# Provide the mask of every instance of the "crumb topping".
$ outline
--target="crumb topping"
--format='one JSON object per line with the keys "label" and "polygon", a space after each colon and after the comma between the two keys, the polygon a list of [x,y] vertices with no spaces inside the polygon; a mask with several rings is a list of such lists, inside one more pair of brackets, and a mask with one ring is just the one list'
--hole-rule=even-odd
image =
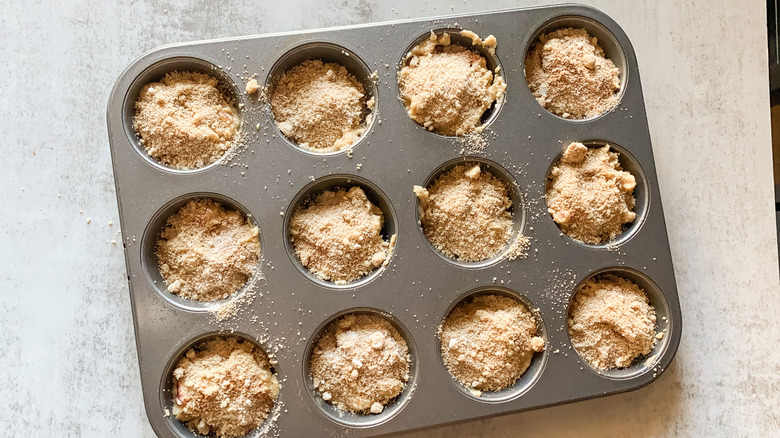
{"label": "crumb topping", "polygon": [[[431,32],[430,37],[416,46],[408,53],[404,64],[399,72],[399,84],[401,95],[410,118],[427,129],[443,135],[456,136],[478,133],[483,130],[481,119],[486,110],[504,94],[506,87],[503,78],[488,69],[485,58],[480,54],[457,44],[451,44],[450,35],[446,33],[438,36]],[[494,50],[496,42],[492,34],[483,43],[475,33],[469,32],[467,36]]]}
{"label": "crumb topping", "polygon": [[542,106],[551,112],[565,118],[578,119],[596,116],[613,109],[618,105],[618,93],[621,87],[620,72],[611,59],[607,59],[596,37],[591,37],[585,29],[564,28],[542,35],[527,55],[525,61],[526,78],[531,91]]}
{"label": "crumb topping", "polygon": [[[449,257],[465,261],[482,261],[494,256],[505,248],[511,237],[513,230],[512,216],[510,212],[512,205],[507,186],[490,172],[483,172],[479,163],[467,163],[455,167],[438,177],[428,189],[414,185],[414,193],[419,199],[421,224],[425,235],[436,248]],[[514,258],[521,255],[527,241],[519,241]]]}
{"label": "crumb topping", "polygon": [[296,255],[304,266],[321,279],[333,281],[338,284],[345,284],[365,276],[375,269],[388,262],[396,238],[392,235],[389,241],[385,241],[381,233],[384,222],[382,210],[370,202],[361,187],[355,186],[347,190],[325,191],[317,196],[306,207],[297,209],[292,217],[290,230]]}
{"label": "crumb topping", "polygon": [[619,161],[619,153],[611,151],[609,146],[589,148],[581,143],[573,142],[565,150],[559,162],[551,169],[546,195],[548,211],[564,233],[570,237],[589,244],[600,244],[616,238],[622,233],[624,225],[631,222],[636,218],[633,191],[636,186],[636,178],[629,172],[623,171]]}
{"label": "crumb topping", "polygon": [[334,63],[324,63],[320,60],[307,60],[282,74],[272,90],[270,99],[271,107],[277,126],[283,134],[303,147],[316,152],[329,152],[343,150],[353,145],[364,132],[370,120],[369,115],[374,106],[374,98],[367,100],[363,85],[342,65]]}
{"label": "crumb topping", "polygon": [[218,80],[210,75],[191,72],[174,72],[165,75],[161,81],[148,84],[144,86],[135,105],[136,113],[133,119],[133,126],[140,137],[140,141],[149,155],[159,161],[174,168],[187,170],[201,168],[218,160],[230,149],[236,139],[240,124],[237,110],[233,104],[218,88]]}
{"label": "crumb topping", "polygon": [[226,209],[220,204],[209,199],[197,199],[189,202],[177,212],[169,217],[157,241],[156,255],[160,272],[170,292],[188,299],[205,302],[217,301],[226,298],[243,286],[256,273],[260,255],[259,229],[250,223],[241,212]]}
{"label": "crumb topping", "polygon": [[440,328],[441,354],[450,373],[461,383],[472,390],[475,395],[480,395],[482,391],[496,391],[506,389],[515,383],[525,372],[531,363],[534,353],[544,351],[544,340],[537,335],[537,321],[524,304],[515,299],[500,295],[481,295],[461,303],[452,310]]}
{"label": "crumb topping", "polygon": [[310,359],[311,378],[314,386],[324,400],[343,410],[358,414],[378,414],[402,392],[410,377],[410,358],[407,344],[392,324],[383,318],[373,315],[355,315],[351,314],[342,317],[328,327],[315,346]]}
{"label": "crumb topping", "polygon": [[173,393],[174,397],[173,413],[178,420],[186,423],[191,430],[203,435],[213,434],[219,437],[242,437],[258,427],[267,417],[279,394],[279,382],[273,373],[271,364],[264,352],[251,343],[235,336],[221,337],[206,341],[191,349],[179,360],[173,373],[174,381]]}
{"label": "crumb topping", "polygon": [[589,279],[577,290],[568,319],[568,327],[573,346],[582,357],[598,369],[622,368],[630,366],[635,359],[651,352],[656,340],[656,314],[645,293],[638,285],[627,279],[610,274],[606,274]]}

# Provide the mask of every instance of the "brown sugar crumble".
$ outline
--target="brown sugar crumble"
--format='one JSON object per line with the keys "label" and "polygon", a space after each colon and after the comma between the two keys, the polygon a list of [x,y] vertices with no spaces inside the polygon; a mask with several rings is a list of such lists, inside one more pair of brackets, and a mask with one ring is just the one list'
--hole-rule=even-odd
{"label": "brown sugar crumble", "polygon": [[177,212],[169,217],[157,241],[156,255],[160,272],[170,292],[184,298],[204,302],[211,302],[226,298],[243,286],[256,272],[260,256],[259,229],[248,222],[246,217],[240,212],[226,209],[220,204],[210,199],[198,199],[189,202]]}
{"label": "brown sugar crumble", "polygon": [[357,414],[379,414],[402,392],[410,378],[410,357],[408,347],[404,339],[390,322],[378,316],[362,314],[358,315],[351,314],[342,317],[330,325],[316,343],[310,359],[310,371],[313,385],[323,399],[339,409]]}
{"label": "brown sugar crumble", "polygon": [[557,30],[541,36],[539,40],[528,53],[525,60],[525,71],[528,84],[533,95],[545,109],[564,118],[577,119],[596,116],[614,109],[618,104],[618,93],[621,86],[620,72],[611,59],[607,59],[596,37],[591,37],[585,29],[566,28]]}
{"label": "brown sugar crumble", "polygon": [[173,395],[173,413],[177,419],[185,423],[192,431],[204,435],[214,434],[218,437],[243,437],[261,425],[271,410],[279,394],[279,383],[268,358],[263,351],[251,343],[235,336],[207,340],[187,351],[184,357],[179,360],[173,373],[174,380]]}
{"label": "brown sugar crumble", "polygon": [[[460,45],[452,44],[450,34],[446,33],[438,36],[431,31],[430,37],[413,48],[406,56],[404,63],[398,74],[398,80],[401,96],[410,118],[425,128],[442,135],[455,136],[462,136],[481,132],[484,127],[481,122],[482,117],[486,110],[504,94],[506,85],[502,77],[488,69],[485,57]],[[463,34],[494,52],[497,40],[491,35],[483,41],[473,32],[464,30]]]}
{"label": "brown sugar crumble", "polygon": [[391,236],[389,241],[384,240],[381,232],[384,222],[384,213],[367,198],[362,188],[355,186],[347,190],[341,189],[333,191],[327,190],[318,195],[306,206],[295,211],[291,220],[290,231],[296,255],[304,266],[319,278],[341,284],[356,280],[368,274],[373,270],[388,263],[395,241],[395,235]]}
{"label": "brown sugar crumble", "polygon": [[624,224],[633,222],[636,217],[634,210],[635,202],[633,191],[636,186],[636,179],[631,173],[623,170],[619,162],[619,153],[611,151],[609,145],[589,148],[581,143],[573,142],[566,148],[559,161],[550,171],[546,193],[547,210],[563,232],[570,237],[588,244],[600,244],[617,238],[623,230]]}
{"label": "brown sugar crumble", "polygon": [[367,100],[363,85],[343,66],[335,63],[324,63],[320,60],[307,60],[282,74],[272,89],[270,103],[274,118],[279,129],[287,138],[314,152],[329,152],[343,150],[353,145],[365,131],[371,120],[371,111],[375,105],[373,97]]}
{"label": "brown sugar crumble", "polygon": [[248,80],[245,87],[245,92],[248,94],[253,94],[257,92],[261,88],[257,80],[253,78],[249,80]]}
{"label": "brown sugar crumble", "polygon": [[593,366],[603,370],[628,367],[639,355],[646,355],[651,352],[656,340],[656,314],[645,293],[638,285],[627,279],[610,274],[605,274],[586,280],[575,295],[568,319],[568,328],[572,343],[578,353]]}
{"label": "brown sugar crumble", "polygon": [[133,121],[134,128],[140,137],[140,141],[149,155],[162,163],[178,169],[188,170],[204,167],[223,157],[237,139],[240,123],[237,108],[218,88],[218,79],[205,74],[192,72],[173,72],[165,75],[161,81],[148,84],[144,86],[135,105],[136,112]]}
{"label": "brown sugar crumble", "polygon": [[[414,186],[414,192],[419,201],[420,221],[425,235],[433,245],[446,256],[469,262],[485,260],[494,256],[507,246],[513,231],[512,215],[510,211],[512,205],[507,186],[490,172],[482,171],[479,163],[466,163],[454,167],[437,178],[427,189],[420,186]],[[521,236],[520,244],[513,254],[514,258],[522,254],[525,242]]]}
{"label": "brown sugar crumble", "polygon": [[527,370],[535,353],[544,350],[544,340],[537,335],[537,321],[526,306],[516,299],[501,295],[483,295],[466,300],[455,307],[446,318],[439,330],[442,357],[449,372],[475,395],[480,396],[482,391],[499,391],[512,386]]}

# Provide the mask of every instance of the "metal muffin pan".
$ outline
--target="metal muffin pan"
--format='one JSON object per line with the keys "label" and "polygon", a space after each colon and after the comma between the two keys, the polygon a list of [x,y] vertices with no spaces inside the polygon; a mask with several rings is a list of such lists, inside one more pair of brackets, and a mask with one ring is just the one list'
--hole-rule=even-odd
{"label": "metal muffin pan", "polygon": [[[624,31],[606,15],[589,7],[565,5],[237,38],[165,46],[149,52],[131,64],[116,83],[109,100],[107,116],[145,406],[152,428],[161,437],[187,437],[195,435],[165,411],[171,408],[170,373],[185,349],[215,333],[237,332],[273,353],[282,387],[272,423],[268,421],[256,432],[287,437],[334,435],[374,436],[549,406],[637,389],[652,382],[668,367],[678,347],[681,331],[681,315],[635,53]],[[507,85],[505,100],[486,117],[488,146],[480,156],[464,157],[454,139],[426,131],[409,119],[397,92],[397,70],[411,44],[437,29],[466,29],[498,38],[497,61]],[[210,197],[250,215],[261,231],[262,273],[250,281],[258,295],[233,318],[217,323],[206,306],[173,297],[161,282],[153,253],[154,242],[168,215],[189,198]],[[228,165],[216,164],[195,171],[176,171],[147,157],[132,128],[133,105],[142,86],[174,70],[195,70],[215,74],[239,105],[247,146]],[[528,259],[496,260],[470,266],[445,259],[423,237],[412,186],[427,183],[442,166],[469,159],[484,161],[503,180],[514,180],[516,228],[532,239]],[[386,314],[408,340],[414,366],[406,391],[380,416],[359,417],[335,412],[312,391],[307,371],[308,352],[321,329],[336,316],[352,311]],[[304,151],[280,135],[267,108],[258,99],[243,93],[246,72],[257,73],[259,83],[272,83],[275,74],[307,56],[342,62],[363,82],[376,99],[374,122],[349,155],[345,152],[318,154]],[[515,387],[478,398],[469,394],[449,375],[440,357],[437,327],[462,297],[491,291],[518,296],[534,308],[547,345]],[[370,188],[369,195],[385,212],[385,233],[398,236],[390,263],[365,279],[341,287],[309,276],[291,252],[287,228],[292,211],[307,197],[327,187],[356,185]],[[583,245],[563,235],[547,213],[544,198],[547,172],[569,141],[604,142],[618,146],[625,166],[637,175],[637,218],[615,245]],[[658,330],[666,332],[652,354],[627,369],[603,372],[592,369],[571,347],[566,321],[569,303],[579,284],[589,276],[610,270],[640,283],[658,312]],[[523,67],[525,53],[541,32],[570,24],[587,28],[622,70],[621,103],[615,111],[587,120],[565,120],[542,109],[527,87]],[[377,82],[365,72],[377,72]]]}

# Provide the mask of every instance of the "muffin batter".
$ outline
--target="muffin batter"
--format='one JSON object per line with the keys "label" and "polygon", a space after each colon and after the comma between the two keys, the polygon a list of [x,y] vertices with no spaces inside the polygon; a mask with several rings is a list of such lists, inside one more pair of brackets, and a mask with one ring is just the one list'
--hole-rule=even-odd
{"label": "muffin batter", "polygon": [[525,306],[517,300],[503,295],[483,295],[469,299],[455,307],[446,318],[440,329],[441,354],[447,369],[458,381],[470,389],[474,395],[480,396],[482,391],[498,391],[510,387],[521,377],[530,365],[534,353],[544,350],[544,340],[537,336],[537,327],[535,318]]}
{"label": "muffin batter", "polygon": [[615,108],[618,103],[618,93],[621,86],[620,72],[611,59],[606,59],[603,49],[599,46],[597,38],[591,37],[585,29],[565,28],[543,35],[526,56],[525,65],[526,78],[531,91],[541,105],[549,111],[564,118],[579,119],[596,116]]}
{"label": "muffin batter", "polygon": [[410,377],[410,358],[407,344],[395,328],[386,320],[374,315],[354,315],[350,314],[340,318],[329,326],[314,347],[310,361],[311,376],[314,388],[318,391],[324,400],[343,410],[358,414],[378,414],[402,392]]}
{"label": "muffin batter", "polygon": [[637,285],[629,280],[611,274],[607,274],[588,279],[577,291],[568,318],[568,327],[573,346],[583,358],[595,367],[603,370],[628,367],[638,356],[650,354],[656,340],[656,314],[643,290]]}
{"label": "muffin batter", "polygon": [[611,151],[609,145],[589,148],[581,143],[573,142],[566,148],[559,161],[550,172],[546,196],[548,211],[564,233],[568,236],[588,244],[600,244],[618,237],[623,230],[624,224],[634,221],[636,215],[633,211],[635,204],[633,193],[636,183],[635,177],[630,173],[623,170],[618,160],[619,154]]}
{"label": "muffin batter", "polygon": [[246,217],[238,211],[227,210],[220,204],[209,199],[192,200],[170,217],[160,235],[157,243],[156,254],[160,272],[167,285],[169,291],[184,298],[204,302],[216,301],[227,297],[242,287],[256,272],[260,256],[259,231],[257,227],[248,223]]}
{"label": "muffin batter", "polygon": [[149,155],[162,163],[178,169],[196,169],[211,164],[223,156],[229,150],[236,139],[240,123],[237,110],[233,104],[218,88],[217,78],[204,74],[191,72],[175,72],[167,74],[160,82],[151,83],[144,86],[135,105],[136,113],[132,124],[140,137],[140,141]]}
{"label": "muffin batter", "polygon": [[342,150],[353,145],[366,130],[367,118],[374,106],[373,98],[367,100],[363,85],[341,65],[334,63],[324,63],[320,60],[307,60],[282,74],[273,89],[270,99],[271,107],[277,126],[284,135],[304,148],[317,152],[329,152]]}
{"label": "muffin batter", "polygon": [[202,435],[214,434],[218,437],[242,437],[258,427],[267,417],[279,393],[279,384],[266,355],[257,347],[244,339],[232,336],[208,340],[187,351],[186,355],[178,362],[173,373],[174,380],[173,393],[174,398],[173,413],[178,420],[186,423],[191,430]]}
{"label": "muffin batter", "polygon": [[438,177],[428,189],[414,185],[414,193],[418,197],[420,208],[420,219],[424,234],[437,249],[449,257],[464,261],[481,261],[493,257],[505,248],[512,235],[513,225],[511,212],[512,202],[508,194],[508,189],[504,183],[489,172],[483,172],[479,163],[467,163],[455,167]]}
{"label": "muffin batter", "polygon": [[291,220],[290,231],[296,255],[304,266],[319,278],[342,284],[361,278],[388,261],[395,241],[395,235],[388,241],[383,240],[381,232],[384,220],[382,211],[368,200],[362,188],[355,186],[346,191],[342,189],[334,191],[328,190],[318,195],[307,207],[296,210]]}
{"label": "muffin batter", "polygon": [[[478,133],[483,130],[481,119],[486,110],[503,95],[506,88],[503,78],[488,69],[486,65],[486,59],[478,53],[456,44],[451,44],[450,35],[446,33],[438,36],[432,32],[430,37],[413,48],[407,55],[398,75],[401,95],[409,117],[428,130],[444,135],[457,136]],[[473,32],[465,31],[461,33],[469,37],[477,44],[485,45],[491,51],[495,51],[496,41],[492,35],[483,41]]]}

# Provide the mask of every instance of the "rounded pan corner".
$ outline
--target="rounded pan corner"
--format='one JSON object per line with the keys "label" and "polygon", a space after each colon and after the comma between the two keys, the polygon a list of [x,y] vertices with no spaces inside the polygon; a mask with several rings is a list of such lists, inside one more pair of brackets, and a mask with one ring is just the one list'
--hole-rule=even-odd
{"label": "rounded pan corner", "polygon": [[163,409],[162,405],[153,406],[149,405],[151,401],[157,402],[158,398],[144,396],[143,399],[145,416],[156,436],[161,437],[173,436],[170,431],[169,427],[165,423],[164,417],[160,416],[159,414]]}
{"label": "rounded pan corner", "polygon": [[178,47],[185,47],[189,44],[181,44],[171,44],[159,46],[151,49],[145,52],[130,62],[127,66],[120,74],[114,84],[109,95],[109,110],[111,104],[116,101],[118,96],[124,96],[125,92],[120,92],[121,86],[128,87],[139,71],[142,71],[161,59],[165,57],[166,52],[171,49]]}

